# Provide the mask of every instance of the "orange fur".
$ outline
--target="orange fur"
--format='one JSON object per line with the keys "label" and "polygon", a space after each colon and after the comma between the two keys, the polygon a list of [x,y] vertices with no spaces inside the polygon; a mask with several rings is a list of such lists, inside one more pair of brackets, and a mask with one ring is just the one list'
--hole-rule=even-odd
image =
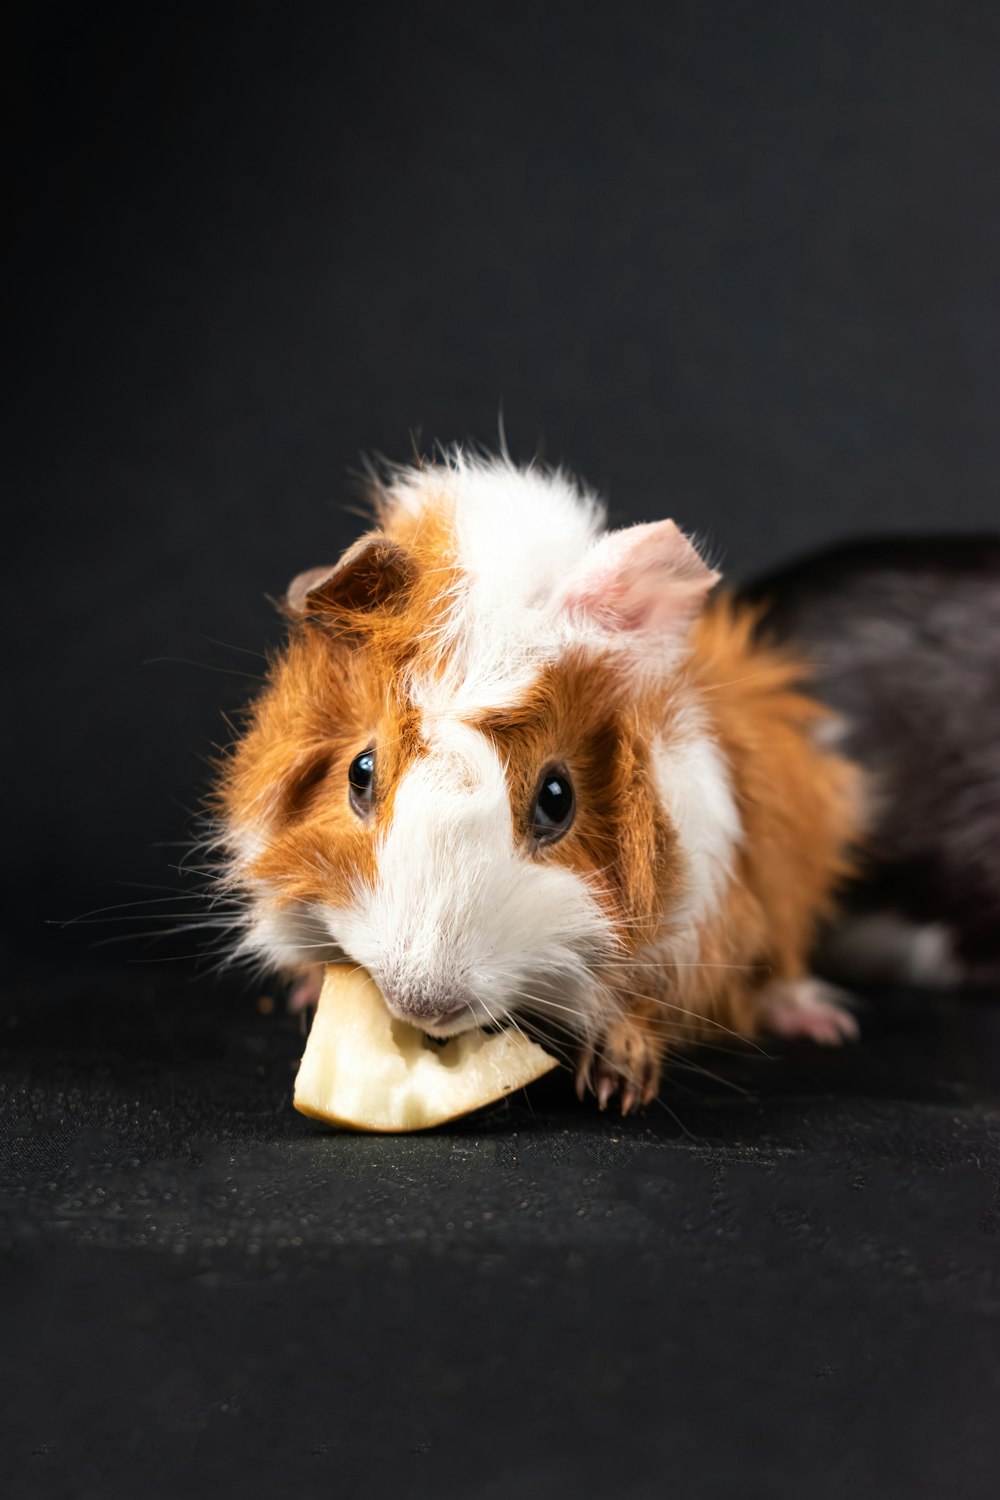
{"label": "orange fur", "polygon": [[660,722],[668,725],[677,691],[692,688],[726,759],[744,830],[731,882],[715,915],[702,927],[696,964],[659,972],[656,986],[636,971],[636,1015],[662,1046],[718,1039],[720,1027],[751,1037],[760,1029],[762,997],[770,983],[805,976],[820,921],[831,913],[837,890],[852,870],[852,849],[860,836],[862,803],[861,775],[851,763],[817,744],[816,733],[828,715],[801,690],[808,669],[794,658],[755,643],[753,612],[737,609],[725,595],[712,604],[693,628],[691,661],[679,682],[668,688]]}
{"label": "orange fur", "polygon": [[[391,820],[393,792],[408,764],[423,751],[418,718],[402,687],[404,669],[429,651],[454,566],[450,535],[443,523],[432,518],[426,524],[397,527],[413,564],[411,582],[391,607],[370,611],[319,598],[305,619],[292,619],[289,646],[271,667],[267,691],[251,707],[248,728],[222,765],[215,807],[228,827],[261,830],[266,836],[265,848],[242,868],[244,881],[265,881],[277,905],[314,900],[344,903],[356,882],[371,884],[375,877],[374,836]],[[378,790],[371,821],[361,824],[346,799],[348,765],[360,751],[379,745]]]}

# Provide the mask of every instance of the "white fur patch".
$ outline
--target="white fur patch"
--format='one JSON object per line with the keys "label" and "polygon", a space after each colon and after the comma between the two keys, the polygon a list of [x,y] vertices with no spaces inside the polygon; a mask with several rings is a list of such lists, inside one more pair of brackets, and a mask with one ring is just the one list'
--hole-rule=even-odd
{"label": "white fur patch", "polygon": [[811,732],[811,738],[818,747],[827,752],[835,752],[842,751],[851,733],[851,725],[849,720],[843,716],[829,712],[816,723]]}
{"label": "white fur patch", "polygon": [[724,757],[693,704],[679,717],[669,736],[658,737],[651,748],[654,779],[661,802],[677,833],[685,866],[685,892],[678,906],[666,915],[672,943],[696,949],[698,928],[716,909],[733,874],[734,854],[744,835]]}
{"label": "white fur patch", "polygon": [[461,579],[438,639],[448,670],[412,682],[412,698],[428,712],[468,717],[487,709],[508,706],[523,698],[541,668],[582,633],[556,602],[565,574],[584,558],[604,529],[605,513],[598,498],[562,473],[516,468],[506,460],[475,460],[455,450],[445,464],[422,470],[403,470],[388,491],[388,502],[414,515],[442,507],[450,513]]}
{"label": "white fur patch", "polygon": [[252,886],[252,904],[245,935],[236,949],[235,958],[254,956],[261,958],[270,967],[281,969],[307,963],[330,963],[342,958],[343,952],[331,935],[322,909],[316,905],[303,902],[279,905],[265,882],[255,881]]}
{"label": "white fur patch", "polygon": [[541,863],[516,847],[509,795],[502,765],[489,741],[477,731],[453,722],[436,724],[429,753],[408,770],[396,790],[392,825],[379,848],[376,887],[358,890],[356,909],[329,911],[330,930],[352,959],[366,967],[402,1014],[421,1001],[441,1008],[464,1002],[469,1008],[449,1030],[502,1020],[512,1012],[548,1009],[586,1034],[598,1003],[589,966],[614,949],[614,933],[584,879],[560,867]]}
{"label": "white fur patch", "polygon": [[247,821],[229,826],[223,845],[231,853],[236,870],[244,869],[250,865],[264,853],[268,846],[268,835],[262,824]]}
{"label": "white fur patch", "polygon": [[605,510],[599,498],[562,472],[517,467],[503,459],[475,459],[455,449],[442,466],[401,470],[388,492],[389,501],[416,517],[439,504],[443,496],[453,508],[460,567],[467,573],[478,614],[491,615],[542,607],[557,590],[568,569],[576,565],[605,528]]}

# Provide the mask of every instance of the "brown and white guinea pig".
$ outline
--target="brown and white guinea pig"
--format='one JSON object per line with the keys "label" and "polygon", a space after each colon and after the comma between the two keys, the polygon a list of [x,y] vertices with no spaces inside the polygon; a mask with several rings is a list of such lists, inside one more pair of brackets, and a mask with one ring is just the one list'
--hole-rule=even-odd
{"label": "brown and white guinea pig", "polygon": [[243,953],[300,975],[296,1003],[316,998],[321,963],[347,957],[371,972],[393,1013],[437,1036],[537,1016],[572,1038],[580,1095],[591,1086],[603,1107],[618,1090],[624,1112],[655,1096],[665,1055],[674,1047],[770,1030],[832,1043],[855,1034],[851,1015],[809,975],[809,949],[849,864],[860,816],[859,773],[823,743],[824,710],[798,690],[796,662],[755,642],[752,615],[710,595],[719,578],[672,520],[608,531],[598,498],[565,476],[455,452],[439,463],[393,471],[373,496],[378,524],[334,565],[302,573],[288,588],[289,639],[222,768],[217,798],[229,887],[247,902]]}

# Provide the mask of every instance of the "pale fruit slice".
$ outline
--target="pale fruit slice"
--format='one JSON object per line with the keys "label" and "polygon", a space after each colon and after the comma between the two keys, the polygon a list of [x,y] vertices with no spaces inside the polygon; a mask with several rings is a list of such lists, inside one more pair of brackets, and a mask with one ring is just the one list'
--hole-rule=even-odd
{"label": "pale fruit slice", "polygon": [[295,1085],[294,1105],[301,1113],[341,1126],[363,1131],[404,1132],[432,1127],[486,1105],[530,1083],[557,1066],[558,1061],[515,1029],[488,1034],[473,1029],[440,1045],[419,1029],[392,1017],[377,986],[362,969],[332,964],[328,969]]}

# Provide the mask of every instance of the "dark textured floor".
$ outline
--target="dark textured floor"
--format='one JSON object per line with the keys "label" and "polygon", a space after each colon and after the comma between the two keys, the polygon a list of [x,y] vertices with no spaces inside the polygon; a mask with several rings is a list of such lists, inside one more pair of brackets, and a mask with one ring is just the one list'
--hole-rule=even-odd
{"label": "dark textured floor", "polygon": [[169,1497],[183,1495],[492,1496],[879,1497],[992,1497],[1000,1467],[1000,1005],[983,1000],[887,995],[867,1005],[864,1044],[837,1055],[804,1050],[701,1059],[719,1078],[678,1074],[659,1107],[627,1122],[578,1106],[562,1073],[483,1115],[426,1137],[370,1138],[329,1132],[292,1112],[289,1093],[301,1039],[291,1018],[259,1012],[256,996],[140,969],[101,976],[35,973],[5,986],[2,1039],[3,1446],[6,1496]]}

